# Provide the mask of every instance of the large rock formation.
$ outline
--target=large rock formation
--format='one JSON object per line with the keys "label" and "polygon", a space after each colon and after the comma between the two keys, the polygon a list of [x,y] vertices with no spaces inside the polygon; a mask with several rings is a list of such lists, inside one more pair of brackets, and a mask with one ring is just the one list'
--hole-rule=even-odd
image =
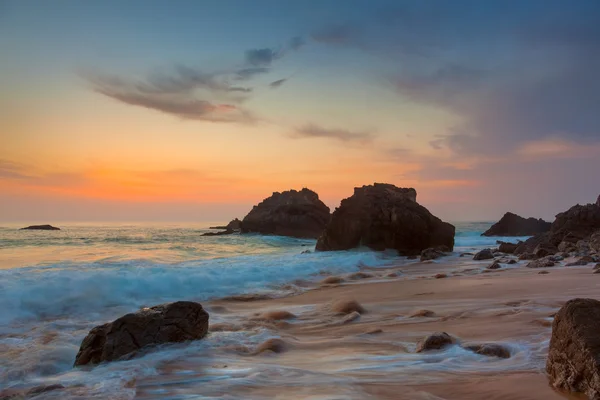
{"label": "large rock formation", "polygon": [[414,189],[398,188],[392,184],[375,184],[354,189],[354,194],[350,197],[343,200],[333,214],[330,222],[318,240],[316,249],[321,251],[344,250],[362,246],[367,246],[375,250],[396,249],[400,255],[418,255],[426,248],[438,248],[453,251],[455,229],[453,225],[444,222],[430,213],[427,209],[416,202],[416,193]]}
{"label": "large rock formation", "polygon": [[173,342],[179,342],[200,339],[207,335],[209,315],[198,302],[179,301],[143,309],[137,312],[128,314],[112,322],[93,328],[84,339],[81,345],[74,364],[76,366],[116,360],[128,355],[132,355],[137,351],[147,346]]}
{"label": "large rock formation", "polygon": [[60,228],[49,225],[45,224],[47,225],[34,225],[22,228],[20,229],[23,230],[60,230]]}
{"label": "large rock formation", "polygon": [[541,219],[527,218],[527,219],[513,213],[507,212],[500,220],[500,221],[492,225],[487,231],[482,234],[482,236],[530,236],[549,231],[552,224]]}
{"label": "large rock formation", "polygon": [[569,301],[559,310],[554,319],[552,329],[552,333],[546,366],[546,370],[549,376],[550,382],[555,388],[572,392],[581,392],[586,394],[589,399],[600,399],[600,334],[600,301],[592,299],[585,299],[577,298]]}
{"label": "large rock formation", "polygon": [[235,220],[230,221],[227,225],[217,226],[212,226],[208,228],[210,229],[219,229],[229,231],[239,231],[241,228],[241,221],[237,218],[233,219]]}
{"label": "large rock formation", "polygon": [[600,230],[600,207],[595,204],[579,205],[579,204],[572,207],[568,210],[557,215],[555,220],[552,224],[549,232],[537,235],[530,238],[518,247],[514,254],[521,254],[527,252],[533,253],[536,248],[541,244],[547,247],[552,247],[566,249],[571,243],[574,248],[580,240],[589,240],[592,234]]}
{"label": "large rock formation", "polygon": [[330,210],[319,198],[317,193],[305,188],[300,191],[293,190],[273,193],[271,197],[267,198],[253,208],[247,216],[241,221],[241,233],[253,233],[270,234],[306,238],[317,238],[324,229],[330,218]]}

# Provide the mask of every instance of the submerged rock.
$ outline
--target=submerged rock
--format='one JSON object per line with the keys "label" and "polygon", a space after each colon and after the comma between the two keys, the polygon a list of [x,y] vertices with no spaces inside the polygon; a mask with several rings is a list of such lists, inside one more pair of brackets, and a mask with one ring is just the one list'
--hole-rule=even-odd
{"label": "submerged rock", "polygon": [[349,299],[340,299],[332,302],[330,306],[331,310],[335,313],[342,314],[350,314],[354,312],[361,314],[365,313],[365,309],[355,300]]}
{"label": "submerged rock", "polygon": [[187,301],[179,301],[143,309],[137,312],[128,314],[112,322],[94,327],[84,339],[77,354],[74,365],[78,366],[116,360],[128,355],[132,355],[139,350],[147,346],[201,339],[207,334],[209,317],[208,313],[203,309],[201,304]]}
{"label": "submerged rock", "polygon": [[445,332],[437,332],[427,336],[419,341],[417,345],[416,351],[417,353],[430,350],[437,350],[454,343],[454,339],[450,335]]}
{"label": "submerged rock", "polygon": [[427,248],[421,252],[420,259],[420,261],[424,261],[437,259],[437,258],[445,256],[446,254],[437,248]]}
{"label": "submerged rock", "polygon": [[60,228],[50,225],[46,224],[47,225],[33,225],[22,228],[20,229],[23,230],[60,230]]}
{"label": "submerged rock", "polygon": [[375,250],[396,249],[400,255],[419,255],[424,249],[442,246],[448,251],[453,251],[455,226],[444,222],[430,213],[427,209],[416,202],[416,191],[411,188],[399,188],[390,184],[376,184],[355,188],[352,196],[343,200],[340,206],[334,212],[330,222],[318,240],[316,249],[321,251],[344,250],[365,246]]}
{"label": "submerged rock", "polygon": [[549,377],[551,385],[558,389],[574,392],[584,393],[591,399],[600,399],[600,334],[600,300],[578,298],[570,300],[559,310],[554,319],[552,327],[552,333],[546,365],[546,371]]}
{"label": "submerged rock", "polygon": [[500,262],[496,261],[495,260],[492,264],[487,267],[487,269],[492,270],[500,269],[501,267],[501,266]]}
{"label": "submerged rock", "polygon": [[537,260],[532,261],[525,266],[528,268],[544,268],[551,267],[555,266],[555,262],[550,259],[549,257],[545,257]]}
{"label": "submerged rock", "polygon": [[493,343],[487,343],[485,344],[479,344],[467,345],[463,347],[466,349],[472,351],[478,354],[487,356],[492,357],[506,358],[510,358],[510,352],[508,349],[501,345]]}
{"label": "submerged rock", "polygon": [[218,236],[234,234],[235,232],[232,230],[227,230],[226,231],[214,232],[210,232],[204,233],[200,236]]}
{"label": "submerged rock", "polygon": [[241,233],[256,233],[316,239],[322,233],[330,219],[330,210],[319,198],[317,193],[305,188],[300,191],[293,190],[274,193],[257,205],[246,215],[241,223]]}
{"label": "submerged rock", "polygon": [[530,236],[548,231],[550,229],[551,223],[541,219],[529,218],[524,218],[508,211],[500,220],[500,221],[491,226],[487,231],[482,234],[482,236]]}

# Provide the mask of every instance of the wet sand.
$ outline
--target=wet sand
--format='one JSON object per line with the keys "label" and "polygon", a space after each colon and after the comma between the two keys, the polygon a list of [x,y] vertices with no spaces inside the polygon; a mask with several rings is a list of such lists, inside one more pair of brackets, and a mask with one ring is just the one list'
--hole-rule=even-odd
{"label": "wet sand", "polygon": [[[456,257],[445,262],[414,263],[397,268],[366,270],[364,274],[340,276],[342,283],[325,284],[298,295],[282,298],[251,301],[220,300],[207,304],[211,317],[211,340],[219,343],[203,353],[163,363],[157,376],[137,382],[137,398],[156,398],[157,393],[164,393],[165,397],[203,394],[206,398],[313,399],[503,399],[541,400],[582,398],[557,393],[548,384],[544,368],[553,315],[566,300],[576,297],[599,298],[600,276],[592,274],[592,266],[547,268],[548,274],[538,274],[542,270],[519,267],[490,272],[484,269],[490,263],[467,261]],[[430,352],[415,353],[416,344],[421,337],[437,331],[444,331],[456,338],[458,344]],[[498,343],[508,348],[512,356],[507,359],[478,355],[460,346],[468,343]],[[359,314],[351,312],[359,306],[343,302],[353,300],[365,309]],[[437,273],[445,273],[447,278],[435,279]]]}

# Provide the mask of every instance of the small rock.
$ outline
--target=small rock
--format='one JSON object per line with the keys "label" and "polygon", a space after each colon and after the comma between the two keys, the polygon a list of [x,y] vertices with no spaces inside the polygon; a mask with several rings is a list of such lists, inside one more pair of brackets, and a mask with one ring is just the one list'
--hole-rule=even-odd
{"label": "small rock", "polygon": [[423,317],[435,317],[435,312],[426,309],[422,309],[415,312],[410,315],[410,318]]}
{"label": "small rock", "polygon": [[494,257],[493,253],[492,253],[491,249],[487,248],[480,251],[474,255],[473,260],[477,260],[478,261],[482,260],[493,259]]}
{"label": "small rock", "polygon": [[512,259],[508,260],[507,264],[511,265],[516,264],[517,264],[517,261],[515,259]]}
{"label": "small rock", "polygon": [[555,262],[550,260],[547,258],[544,258],[532,261],[525,266],[528,268],[544,268],[551,267],[555,266]]}
{"label": "small rock", "polygon": [[487,269],[492,270],[500,269],[501,267],[500,263],[498,261],[494,261],[492,264],[487,267]]}
{"label": "small rock", "polygon": [[383,330],[379,328],[373,328],[371,329],[366,331],[364,334],[370,335],[383,333]]}
{"label": "small rock", "polygon": [[351,313],[344,316],[341,322],[343,323],[341,324],[347,324],[357,320],[360,319],[361,315],[357,312],[355,311]]}
{"label": "small rock", "polygon": [[536,259],[536,258],[535,254],[526,252],[519,255],[519,260],[532,260]]}
{"label": "small rock", "polygon": [[475,254],[473,253],[468,252],[466,253],[461,253],[459,257],[472,256]]}
{"label": "small rock", "polygon": [[279,354],[285,352],[289,347],[287,343],[281,339],[277,338],[271,338],[259,345],[253,354],[259,354],[268,351]]}
{"label": "small rock", "polygon": [[353,280],[358,280],[370,278],[374,277],[374,275],[372,274],[367,273],[363,272],[357,272],[348,276],[348,279]]}
{"label": "small rock", "polygon": [[600,269],[596,269],[598,270],[594,270],[593,273],[594,274],[600,274]]}
{"label": "small rock", "polygon": [[296,318],[296,315],[287,311],[283,310],[276,310],[274,311],[270,311],[260,314],[259,318],[261,319],[268,320],[276,321],[281,320],[292,319]]}
{"label": "small rock", "polygon": [[417,343],[416,353],[431,350],[435,350],[440,349],[446,346],[454,343],[454,339],[450,335],[445,332],[437,332],[432,334],[425,337]]}
{"label": "small rock", "polygon": [[506,358],[510,358],[510,351],[501,345],[492,343],[486,344],[479,344],[464,346],[465,349],[469,350],[481,355],[492,357]]}
{"label": "small rock", "polygon": [[539,271],[538,274],[549,274],[549,271],[543,270],[541,271]]}
{"label": "small rock", "polygon": [[597,264],[593,267],[594,272],[596,270],[600,270],[600,263],[599,263]]}
{"label": "small rock", "polygon": [[439,248],[427,248],[421,252],[420,259],[420,261],[424,261],[437,259],[437,258],[445,256],[446,254],[438,249]]}
{"label": "small rock", "polygon": [[354,312],[361,314],[365,313],[365,309],[355,300],[349,299],[341,299],[332,302],[330,306],[331,310],[336,313],[343,314],[350,314]]}
{"label": "small rock", "polygon": [[434,276],[436,280],[437,279],[447,278],[447,274],[441,273],[439,273]]}
{"label": "small rock", "polygon": [[338,284],[344,282],[344,279],[340,278],[342,277],[335,276],[331,276],[324,279],[319,283],[324,284]]}

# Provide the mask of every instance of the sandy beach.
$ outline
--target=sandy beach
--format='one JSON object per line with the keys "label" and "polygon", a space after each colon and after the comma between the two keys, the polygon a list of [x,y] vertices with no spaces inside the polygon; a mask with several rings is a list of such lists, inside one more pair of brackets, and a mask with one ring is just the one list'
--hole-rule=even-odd
{"label": "sandy beach", "polygon": [[[137,398],[152,398],[157,387],[164,388],[177,377],[177,389],[167,393],[180,395],[197,393],[200,385],[209,398],[338,399],[517,399],[530,400],[578,398],[557,393],[548,384],[544,368],[553,315],[566,300],[576,297],[596,297],[600,276],[593,275],[591,267],[560,267],[544,269],[549,274],[538,274],[543,270],[520,267],[491,271],[484,269],[490,263],[469,261],[455,257],[449,261],[414,263],[401,267],[340,276],[345,281],[338,284],[324,284],[299,295],[282,298],[252,301],[219,300],[209,304],[212,335],[234,334],[240,331],[268,332],[264,342],[246,346],[235,343],[212,352],[209,364],[197,357],[164,363],[159,376],[137,383]],[[437,331],[446,332],[456,338],[458,344],[429,352],[415,353],[416,342],[424,336]],[[498,343],[510,350],[509,359],[479,355],[460,347],[470,343]],[[361,315],[335,313],[351,299],[365,308]],[[247,381],[231,379],[245,374],[249,369],[253,372]],[[230,378],[227,382],[208,378],[223,374]],[[437,273],[447,273],[447,278],[435,279]],[[204,370],[198,370],[198,363],[206,365]]]}

